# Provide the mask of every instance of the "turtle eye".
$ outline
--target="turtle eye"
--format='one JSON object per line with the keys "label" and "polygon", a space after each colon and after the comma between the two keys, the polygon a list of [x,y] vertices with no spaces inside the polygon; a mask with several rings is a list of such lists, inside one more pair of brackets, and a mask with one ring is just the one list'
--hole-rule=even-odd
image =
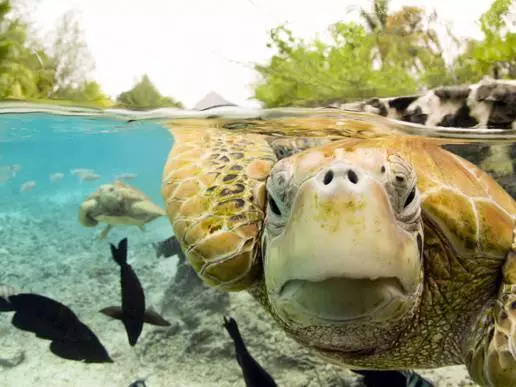
{"label": "turtle eye", "polygon": [[413,187],[408,196],[404,204],[404,209],[408,207],[411,204],[415,197],[415,187]]}
{"label": "turtle eye", "polygon": [[281,216],[281,212],[278,206],[275,201],[271,195],[268,195],[268,198],[269,206],[271,210],[275,215],[280,216]]}

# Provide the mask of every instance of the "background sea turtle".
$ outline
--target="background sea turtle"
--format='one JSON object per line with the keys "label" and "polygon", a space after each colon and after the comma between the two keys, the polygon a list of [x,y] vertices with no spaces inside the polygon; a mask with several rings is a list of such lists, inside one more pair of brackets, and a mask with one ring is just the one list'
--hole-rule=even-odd
{"label": "background sea turtle", "polygon": [[[312,119],[295,119],[248,126],[245,131],[224,129],[224,123],[201,129],[184,122],[170,126],[176,141],[164,169],[162,190],[168,215],[177,237],[192,266],[207,285],[227,291],[248,290],[292,337],[331,361],[353,368],[401,369],[438,367],[465,363],[474,381],[483,385],[503,386],[516,385],[516,203],[490,176],[469,162],[441,148],[441,140],[401,135],[375,136],[369,132],[377,127],[361,120],[329,128],[328,121]],[[353,128],[355,138],[329,141]]]}
{"label": "background sea turtle", "polygon": [[114,183],[101,185],[98,189],[86,198],[79,208],[79,220],[81,224],[87,227],[94,227],[100,222],[107,224],[99,236],[101,238],[105,238],[113,226],[120,225],[134,225],[143,230],[144,225],[160,217],[165,215],[165,211],[154,203],[144,194],[136,188],[116,180]]}

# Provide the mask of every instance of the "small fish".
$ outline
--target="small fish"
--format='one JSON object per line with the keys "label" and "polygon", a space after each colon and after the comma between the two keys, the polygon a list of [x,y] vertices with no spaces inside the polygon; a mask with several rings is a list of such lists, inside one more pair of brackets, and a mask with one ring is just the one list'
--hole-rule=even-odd
{"label": "small fish", "polygon": [[434,387],[433,383],[425,379],[420,375],[412,371],[380,370],[354,370],[352,371],[363,376],[362,383],[367,387],[378,387],[382,386],[403,387]]}
{"label": "small fish", "polygon": [[153,246],[156,251],[156,257],[158,258],[162,257],[167,258],[177,254],[179,259],[181,262],[185,261],[186,257],[181,248],[178,240],[175,235],[168,238],[161,242],[153,243]]}
{"label": "small fish", "polygon": [[59,172],[57,173],[50,174],[49,178],[52,183],[58,182],[59,181],[63,179],[64,175],[64,174]]}
{"label": "small fish", "polygon": [[71,174],[75,176],[79,176],[84,174],[93,173],[95,172],[91,169],[81,168],[70,169],[70,174]]}
{"label": "small fish", "polygon": [[146,309],[144,292],[140,282],[136,274],[132,268],[127,262],[127,238],[125,238],[118,243],[118,248],[111,244],[112,259],[120,266],[122,302],[122,306],[113,306],[102,309],[100,312],[108,316],[122,321],[125,327],[130,345],[135,346],[142,331],[144,323],[159,326],[170,326],[171,324],[163,318],[151,308]]}
{"label": "small fish", "polygon": [[137,177],[137,174],[133,173],[124,173],[117,175],[115,178],[115,180],[131,180]]}
{"label": "small fish", "polygon": [[17,173],[22,170],[22,165],[18,164],[13,164],[9,166],[13,177],[16,177]]}
{"label": "small fish", "polygon": [[24,183],[20,186],[20,192],[26,192],[31,190],[37,185],[36,181],[32,180]]}
{"label": "small fish", "polygon": [[252,356],[247,349],[239,331],[236,321],[232,318],[227,319],[224,315],[224,326],[233,340],[235,345],[236,354],[236,358],[242,370],[245,382],[247,387],[276,387],[277,385],[272,377]]}
{"label": "small fish", "polygon": [[82,174],[78,175],[79,179],[82,181],[92,181],[100,179],[101,176],[95,173],[84,173],[86,174]]}
{"label": "small fish", "polygon": [[18,329],[34,333],[37,337],[51,341],[50,348],[51,352],[60,357],[69,360],[83,361],[89,363],[113,362],[104,346],[100,342],[96,335],[66,306],[50,298],[34,293],[13,293],[12,288],[3,285],[0,296],[0,312],[15,312],[11,322]]}
{"label": "small fish", "polygon": [[128,386],[129,387],[145,387],[147,386],[145,382],[146,379],[137,379]]}
{"label": "small fish", "polygon": [[5,182],[10,180],[15,177],[16,177],[18,171],[20,171],[22,167],[20,164],[14,164],[10,165],[0,165],[0,183],[5,183]]}

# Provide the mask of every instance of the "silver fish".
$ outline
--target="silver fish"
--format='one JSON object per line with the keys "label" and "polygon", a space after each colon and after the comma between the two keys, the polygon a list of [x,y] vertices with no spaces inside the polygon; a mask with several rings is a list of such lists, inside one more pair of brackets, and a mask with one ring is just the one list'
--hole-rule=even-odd
{"label": "silver fish", "polygon": [[83,174],[79,175],[79,179],[82,181],[92,181],[100,179],[101,176],[95,173],[85,173],[87,174]]}
{"label": "silver fish", "polygon": [[137,177],[137,174],[133,173],[124,173],[117,175],[115,178],[115,180],[131,180]]}
{"label": "silver fish", "polygon": [[95,172],[91,169],[81,168],[70,169],[70,174],[75,175],[73,176],[78,176],[89,173],[93,173]]}
{"label": "silver fish", "polygon": [[20,188],[20,192],[24,192],[32,190],[37,184],[35,180],[30,180],[32,181],[28,181],[22,184]]}
{"label": "silver fish", "polygon": [[52,183],[57,182],[64,178],[64,174],[62,173],[58,172],[56,173],[50,174],[49,178]]}

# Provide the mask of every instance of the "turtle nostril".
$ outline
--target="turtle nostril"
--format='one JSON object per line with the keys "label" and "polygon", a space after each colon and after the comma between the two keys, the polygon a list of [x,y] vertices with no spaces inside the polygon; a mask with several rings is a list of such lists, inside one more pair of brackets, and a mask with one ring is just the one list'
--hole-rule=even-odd
{"label": "turtle nostril", "polygon": [[351,183],[356,184],[358,183],[358,177],[356,173],[352,170],[349,170],[347,174],[348,178]]}
{"label": "turtle nostril", "polygon": [[331,183],[334,177],[334,174],[332,170],[328,170],[324,176],[323,181],[324,185],[327,185]]}

